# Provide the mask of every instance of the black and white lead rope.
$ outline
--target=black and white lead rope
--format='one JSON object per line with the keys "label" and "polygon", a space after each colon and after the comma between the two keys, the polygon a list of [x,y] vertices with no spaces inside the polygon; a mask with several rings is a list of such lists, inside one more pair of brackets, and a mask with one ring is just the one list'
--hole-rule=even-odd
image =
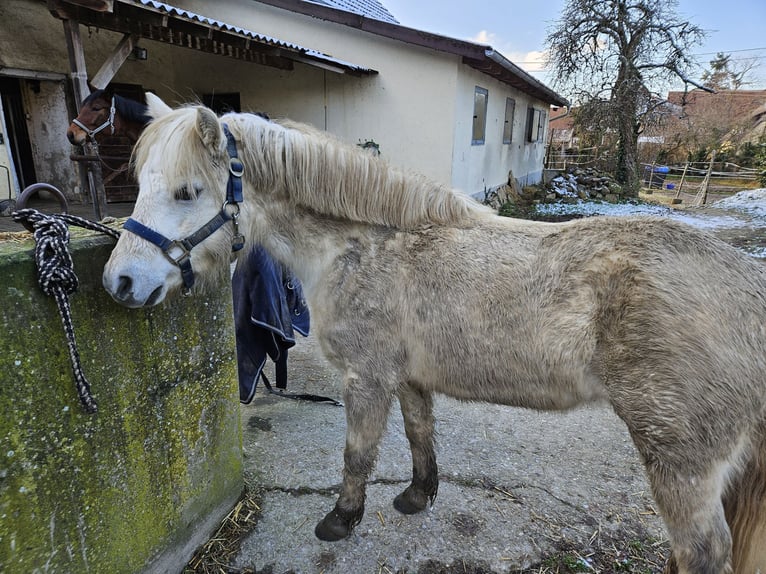
{"label": "black and white lead rope", "polygon": [[97,409],[97,404],[91,393],[89,384],[83,372],[75,337],[68,296],[77,290],[79,283],[73,269],[73,263],[68,248],[70,236],[68,225],[74,225],[119,238],[120,232],[107,226],[77,216],[66,214],[45,214],[34,209],[21,209],[11,214],[15,221],[28,224],[34,229],[35,249],[35,260],[38,271],[38,283],[42,291],[55,299],[65,332],[74,377],[79,398],[86,412],[95,413]]}

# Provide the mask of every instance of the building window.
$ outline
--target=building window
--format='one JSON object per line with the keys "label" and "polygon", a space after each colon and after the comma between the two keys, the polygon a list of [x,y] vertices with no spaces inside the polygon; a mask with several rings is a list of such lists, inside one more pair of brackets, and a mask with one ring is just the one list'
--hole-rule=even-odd
{"label": "building window", "polygon": [[540,116],[538,124],[538,137],[537,141],[544,142],[545,140],[545,132],[547,124],[547,112],[545,111],[539,110]]}
{"label": "building window", "polygon": [[472,145],[483,145],[485,141],[486,122],[488,101],[488,90],[477,86],[475,87],[472,135]]}
{"label": "building window", "polygon": [[511,98],[506,98],[505,115],[502,144],[510,144],[512,140],[512,136],[515,110],[515,100]]}
{"label": "building window", "polygon": [[529,106],[527,114],[527,128],[526,130],[528,142],[539,142],[544,140],[545,129],[545,125],[547,114],[544,110],[539,110]]}

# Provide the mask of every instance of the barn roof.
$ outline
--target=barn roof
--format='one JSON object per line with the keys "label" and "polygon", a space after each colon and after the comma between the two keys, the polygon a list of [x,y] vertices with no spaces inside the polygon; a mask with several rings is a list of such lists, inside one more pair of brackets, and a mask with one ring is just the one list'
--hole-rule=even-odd
{"label": "barn roof", "polygon": [[399,24],[397,20],[387,9],[382,3],[375,0],[306,0],[313,3],[327,6],[362,15],[379,20],[395,24]]}
{"label": "barn roof", "polygon": [[375,70],[336,58],[312,49],[204,16],[155,0],[112,0],[109,5],[102,0],[57,0],[51,3],[51,12],[59,18],[75,20],[84,25],[130,34],[138,34],[143,38],[283,69],[291,69],[296,61],[337,72],[358,75],[377,74]]}

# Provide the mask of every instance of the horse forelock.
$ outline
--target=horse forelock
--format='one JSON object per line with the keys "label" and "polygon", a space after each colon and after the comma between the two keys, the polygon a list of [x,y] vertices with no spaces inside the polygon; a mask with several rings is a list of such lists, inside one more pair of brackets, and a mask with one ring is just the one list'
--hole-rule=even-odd
{"label": "horse forelock", "polygon": [[306,207],[315,212],[339,218],[406,229],[432,224],[464,224],[488,212],[486,208],[462,194],[419,175],[407,173],[392,167],[385,161],[360,148],[343,143],[326,133],[306,125],[288,121],[270,122],[251,114],[230,114],[222,118],[230,123],[233,134],[240,141],[246,176],[255,187],[265,192],[282,192],[293,204]]}
{"label": "horse forelock", "polygon": [[82,102],[82,106],[89,104],[98,99],[102,99],[107,100],[106,91],[102,89],[96,89],[91,92],[88,96],[86,96]]}
{"label": "horse forelock", "polygon": [[195,129],[198,106],[187,106],[175,110],[168,114],[152,121],[142,133],[135,146],[132,158],[133,169],[139,174],[149,162],[157,156],[161,157],[163,176],[170,186],[187,185],[188,191],[193,194],[195,190],[194,183],[201,183],[207,193],[218,194],[223,202],[225,183],[225,175],[219,167],[224,164],[225,146],[213,151],[205,147]]}

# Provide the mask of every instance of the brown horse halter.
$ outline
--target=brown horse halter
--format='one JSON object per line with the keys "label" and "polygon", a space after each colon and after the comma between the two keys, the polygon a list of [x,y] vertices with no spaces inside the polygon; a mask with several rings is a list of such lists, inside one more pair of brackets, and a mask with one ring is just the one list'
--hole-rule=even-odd
{"label": "brown horse halter", "polygon": [[115,128],[114,123],[116,111],[115,104],[115,98],[113,95],[111,99],[110,112],[108,118],[99,126],[93,129],[92,130],[76,118],[72,120],[72,123],[80,128],[85,132],[88,139],[93,140],[95,135],[99,133],[108,127],[111,127],[111,135],[115,135]]}

